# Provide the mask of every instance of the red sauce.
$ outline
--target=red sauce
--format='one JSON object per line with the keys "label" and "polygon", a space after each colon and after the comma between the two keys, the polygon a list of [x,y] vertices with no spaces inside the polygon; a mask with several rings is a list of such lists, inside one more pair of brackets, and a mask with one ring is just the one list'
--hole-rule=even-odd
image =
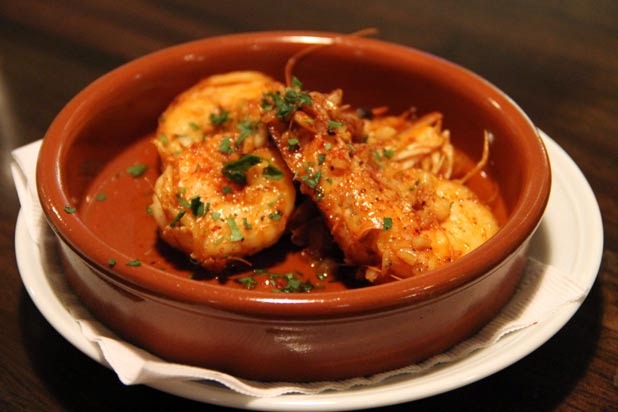
{"label": "red sauce", "polygon": [[[184,253],[175,250],[158,238],[156,222],[149,212],[155,182],[160,173],[159,153],[151,142],[152,136],[146,136],[128,147],[105,165],[89,186],[78,213],[87,225],[108,244],[139,261],[166,271],[177,276],[190,277],[198,281],[245,289],[249,281],[253,289],[267,292],[284,291],[286,287],[297,287],[302,290],[303,286],[311,285],[315,290],[334,291],[365,286],[348,274],[325,273],[323,269],[325,262],[316,261],[291,243],[286,235],[276,245],[250,258],[253,267],[245,267],[227,275],[213,276],[191,261]],[[485,174],[479,174],[470,180],[468,185],[491,207],[501,225],[507,217],[507,210],[500,196],[495,183]],[[475,163],[459,153],[456,159],[460,170],[470,169]],[[126,171],[134,165],[145,165],[145,171],[137,177]]]}

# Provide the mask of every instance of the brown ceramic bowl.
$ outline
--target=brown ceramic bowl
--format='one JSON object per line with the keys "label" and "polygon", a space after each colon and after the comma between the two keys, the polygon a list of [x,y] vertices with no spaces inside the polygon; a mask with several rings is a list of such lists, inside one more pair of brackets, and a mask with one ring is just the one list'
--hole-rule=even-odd
{"label": "brown ceramic bowl", "polygon": [[[58,237],[68,279],[84,303],[104,323],[124,338],[166,359],[217,369],[242,377],[261,380],[312,381],[366,375],[407,365],[442,351],[469,336],[491,319],[510,298],[520,277],[529,240],[542,217],[550,189],[550,169],[545,150],[533,124],[511,100],[492,85],[461,67],[420,51],[371,39],[343,37],[305,57],[294,71],[308,89],[327,91],[342,87],[347,103],[368,107],[388,104],[394,113],[414,105],[420,113],[436,110],[444,113],[444,126],[450,130],[456,146],[478,159],[485,129],[494,134],[488,170],[499,186],[506,210],[503,227],[492,239],[454,263],[424,275],[395,282],[351,290],[302,294],[271,294],[222,286],[178,276],[147,263],[137,267],[121,264],[133,258],[125,246],[153,240],[135,225],[134,238],[105,243],[82,219],[81,210],[88,189],[97,173],[138,139],[155,130],[158,117],[174,96],[207,75],[242,69],[260,70],[281,80],[286,59],[307,46],[331,41],[337,35],[311,32],[265,32],[212,38],[168,48],[128,63],[95,81],[68,103],[49,128],[40,153],[37,178],[40,199],[49,222]],[[132,226],[132,221],[121,212],[109,218],[109,227]],[[65,205],[76,206],[77,213],[66,213]],[[111,256],[119,263],[111,268],[108,262]]]}

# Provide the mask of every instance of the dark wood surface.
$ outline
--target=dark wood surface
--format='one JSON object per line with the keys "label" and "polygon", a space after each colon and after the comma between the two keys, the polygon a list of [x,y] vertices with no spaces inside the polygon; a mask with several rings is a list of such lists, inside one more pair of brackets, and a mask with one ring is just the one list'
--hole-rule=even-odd
{"label": "dark wood surface", "polygon": [[77,351],[48,324],[26,293],[17,270],[14,249],[15,224],[19,206],[9,171],[10,150],[42,137],[55,115],[76,92],[105,72],[133,58],[172,44],[219,34],[275,29],[304,29],[349,32],[368,27],[378,27],[378,38],[420,48],[461,64],[493,82],[513,98],[540,128],[556,140],[581,168],[593,188],[603,214],[605,243],[603,259],[598,278],[582,307],[562,330],[532,354],[495,375],[454,391],[403,405],[393,406],[387,410],[447,411],[466,410],[489,411],[618,411],[618,248],[617,210],[618,145],[618,2],[612,1],[342,1],[324,0],[302,1],[76,1],[0,0],[0,142],[2,165],[2,200],[0,204],[0,268],[0,411],[217,410],[210,406],[171,396],[143,386],[125,387],[114,374]]}

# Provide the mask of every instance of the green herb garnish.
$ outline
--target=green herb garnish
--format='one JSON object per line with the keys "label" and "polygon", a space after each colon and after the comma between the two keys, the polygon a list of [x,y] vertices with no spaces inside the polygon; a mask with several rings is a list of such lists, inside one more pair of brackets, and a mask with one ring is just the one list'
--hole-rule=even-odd
{"label": "green herb garnish", "polygon": [[257,285],[257,281],[252,277],[248,276],[246,277],[242,277],[235,280],[236,282],[242,285],[247,289],[253,289]]}
{"label": "green herb garnish", "polygon": [[222,110],[218,113],[211,113],[209,117],[212,124],[216,126],[220,126],[224,123],[229,120],[229,112],[225,110]]}
{"label": "green herb garnish", "polygon": [[327,128],[330,130],[334,130],[339,128],[343,126],[343,123],[335,121],[329,120],[327,122]]}
{"label": "green herb garnish", "polygon": [[137,267],[141,266],[141,261],[138,259],[134,259],[125,263],[127,264],[125,265],[133,267]]}
{"label": "green herb garnish", "polygon": [[288,143],[289,150],[290,149],[294,149],[298,147],[299,145],[299,140],[296,138],[290,138],[287,143]]}
{"label": "green herb garnish", "polygon": [[246,171],[251,167],[259,163],[263,160],[259,157],[254,155],[245,155],[238,160],[234,161],[228,162],[223,166],[222,171],[223,175],[229,180],[242,185],[246,184]]}
{"label": "green herb garnish", "polygon": [[239,137],[235,143],[238,148],[244,141],[244,140],[255,132],[257,127],[257,122],[253,122],[249,120],[246,120],[239,123],[237,127],[240,133]]}
{"label": "green herb garnish", "polygon": [[383,230],[388,230],[392,228],[392,224],[393,224],[392,218],[388,217],[385,217],[383,220]]}
{"label": "green herb garnish", "polygon": [[301,180],[307,184],[310,188],[314,189],[318,185],[321,178],[321,170],[319,170],[313,174],[309,172],[309,170],[306,171],[309,173],[301,177]]}
{"label": "green herb garnish", "polygon": [[227,220],[228,227],[229,227],[231,232],[230,241],[234,242],[243,240],[244,238],[243,234],[242,233],[238,227],[233,217],[228,217]]}
{"label": "green herb garnish", "polygon": [[72,214],[76,212],[76,208],[69,205],[67,205],[64,207],[64,211],[69,214]]}
{"label": "green herb garnish", "polygon": [[276,167],[272,165],[268,165],[267,167],[263,169],[263,173],[264,177],[265,177],[272,180],[280,180],[283,178],[284,174],[281,170]]}
{"label": "green herb garnish", "polygon": [[233,150],[231,146],[231,139],[228,137],[224,137],[222,140],[218,150],[222,153],[226,154],[230,154],[234,151]]}
{"label": "green herb garnish", "polygon": [[170,227],[174,227],[175,226],[180,222],[181,218],[185,215],[186,211],[185,210],[181,210],[172,220],[169,224]]}
{"label": "green herb garnish", "polygon": [[128,167],[126,170],[127,173],[136,178],[144,174],[144,173],[147,169],[147,167],[145,164],[137,163]]}
{"label": "green herb garnish", "polygon": [[197,196],[193,198],[192,197],[189,207],[191,211],[194,216],[204,216],[207,211],[205,204],[201,200],[200,196]]}
{"label": "green herb garnish", "polygon": [[394,156],[395,152],[393,149],[390,149],[384,148],[382,152],[382,155],[387,158],[390,159]]}
{"label": "green herb garnish", "polygon": [[262,110],[276,110],[276,116],[283,120],[288,120],[292,114],[303,106],[312,104],[312,99],[308,93],[302,91],[302,84],[295,76],[292,81],[292,86],[285,89],[283,93],[279,92],[271,92],[264,95],[262,102]]}

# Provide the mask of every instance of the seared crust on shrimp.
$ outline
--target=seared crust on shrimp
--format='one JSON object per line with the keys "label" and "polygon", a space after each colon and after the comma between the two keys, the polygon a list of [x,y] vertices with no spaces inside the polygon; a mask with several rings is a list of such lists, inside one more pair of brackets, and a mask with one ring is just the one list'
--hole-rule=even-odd
{"label": "seared crust on shrimp", "polygon": [[[295,201],[295,190],[288,171],[277,152],[269,147],[262,147],[247,155],[233,157],[217,150],[227,136],[215,135],[202,144],[192,146],[181,153],[174,162],[169,163],[156,183],[152,209],[159,226],[161,237],[171,245],[188,253],[192,259],[214,272],[222,272],[230,261],[240,260],[274,244],[284,232]],[[239,165],[246,182],[231,181],[221,172],[225,165]]]}
{"label": "seared crust on shrimp", "polygon": [[272,89],[276,83],[264,74],[253,72],[235,72],[207,78],[182,94],[173,102],[160,119],[158,136],[154,141],[162,158],[163,172],[155,183],[152,210],[162,238],[171,245],[189,254],[191,258],[213,272],[223,272],[231,261],[239,261],[274,244],[284,232],[295,202],[295,189],[289,172],[276,149],[267,137],[264,126],[259,120],[262,95]]}
{"label": "seared crust on shrimp", "polygon": [[[312,197],[321,211],[334,239],[342,250],[348,263],[359,265],[365,269],[363,275],[368,281],[379,282],[421,274],[445,264],[468,252],[493,235],[498,226],[491,212],[477,200],[474,194],[460,183],[445,180],[422,168],[408,167],[386,167],[386,163],[393,159],[379,138],[373,145],[359,142],[366,141],[364,120],[349,115],[341,106],[341,91],[336,91],[328,95],[312,92],[286,117],[275,111],[263,116],[270,133],[285,161],[299,183],[302,191]],[[407,147],[413,143],[405,141]]]}

